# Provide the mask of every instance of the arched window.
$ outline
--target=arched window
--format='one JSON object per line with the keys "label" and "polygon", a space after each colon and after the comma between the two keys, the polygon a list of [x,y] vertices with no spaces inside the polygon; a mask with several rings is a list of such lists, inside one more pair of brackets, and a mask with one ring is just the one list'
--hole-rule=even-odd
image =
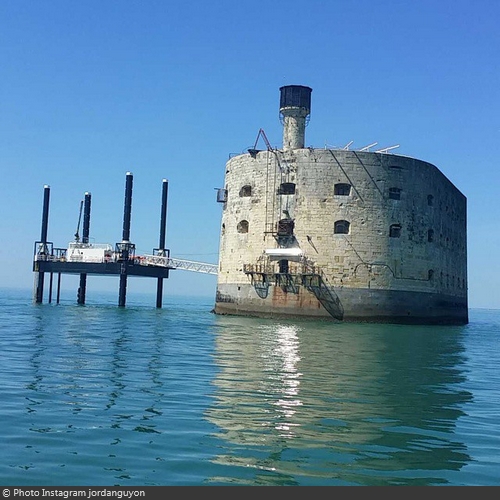
{"label": "arched window", "polygon": [[238,223],[237,228],[238,233],[248,233],[249,228],[249,224],[247,220],[243,220]]}
{"label": "arched window", "polygon": [[434,270],[430,269],[428,271],[428,279],[429,281],[433,279],[434,275]]}
{"label": "arched window", "polygon": [[240,189],[239,196],[242,197],[250,197],[252,194],[252,187],[249,185],[245,185]]}
{"label": "arched window", "polygon": [[433,229],[429,229],[428,232],[428,242],[433,242],[434,238],[434,231]]}
{"label": "arched window", "polygon": [[334,185],[334,195],[346,196],[350,196],[351,185],[346,183],[338,183]]}
{"label": "arched window", "polygon": [[334,222],[334,234],[349,234],[350,223],[348,221],[344,220],[339,220]]}
{"label": "arched window", "polygon": [[390,188],[389,189],[389,198],[392,199],[396,200],[400,200],[401,196],[401,189],[396,187],[392,187]]}
{"label": "arched window", "polygon": [[295,190],[296,186],[295,183],[287,182],[281,184],[278,190],[278,194],[282,195],[286,195],[295,194]]}
{"label": "arched window", "polygon": [[399,238],[401,235],[401,225],[399,224],[394,224],[390,226],[389,236],[392,238]]}
{"label": "arched window", "polygon": [[434,198],[432,194],[431,196],[430,193],[427,197],[428,206],[433,206],[433,202]]}

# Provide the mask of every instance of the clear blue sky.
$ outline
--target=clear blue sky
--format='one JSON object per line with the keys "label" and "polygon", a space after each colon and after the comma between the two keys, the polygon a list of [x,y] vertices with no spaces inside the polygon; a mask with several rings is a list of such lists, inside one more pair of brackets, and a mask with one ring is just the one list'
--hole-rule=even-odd
{"label": "clear blue sky", "polygon": [[[468,197],[469,306],[500,308],[499,220],[500,60],[500,2],[496,0],[329,0],[217,1],[119,0],[0,0],[0,286],[33,287],[33,243],[40,238],[43,184],[51,185],[49,240],[64,248],[75,233],[80,202],[86,190],[92,193],[91,238],[96,244],[121,241],[126,171],[134,173],[131,237],[139,253],[148,253],[158,245],[162,178],[169,179],[167,245],[176,258],[217,263],[221,211],[214,188],[223,186],[225,164],[230,154],[245,152],[254,142],[261,127],[274,147],[282,147],[282,130],[278,115],[280,85],[306,85],[313,88],[310,122],[306,130],[306,146],[318,147],[347,145],[359,148],[378,141],[378,147],[401,145],[393,152],[427,161],[437,166]],[[165,283],[165,294],[215,295],[216,277],[177,269]],[[118,278],[89,277],[88,294],[95,288],[118,289]],[[130,278],[129,290],[155,291],[155,279]],[[65,274],[63,284],[72,282]]]}

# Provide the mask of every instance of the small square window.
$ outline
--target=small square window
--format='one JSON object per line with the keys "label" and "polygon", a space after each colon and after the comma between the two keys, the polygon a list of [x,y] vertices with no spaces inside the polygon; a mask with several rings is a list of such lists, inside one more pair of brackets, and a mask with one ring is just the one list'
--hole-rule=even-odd
{"label": "small square window", "polygon": [[250,197],[252,194],[252,187],[249,185],[245,185],[240,189],[239,196],[242,197]]}
{"label": "small square window", "polygon": [[401,225],[399,224],[394,224],[390,226],[389,236],[392,238],[399,238],[401,235]]}
{"label": "small square window", "polygon": [[389,198],[392,199],[396,200],[400,200],[401,196],[401,189],[396,187],[392,187],[390,188],[389,189]]}
{"label": "small square window", "polygon": [[278,190],[278,194],[282,195],[286,195],[295,194],[295,190],[296,186],[294,183],[286,182],[288,183],[282,183],[279,188]]}
{"label": "small square window", "polygon": [[348,196],[350,195],[351,185],[346,183],[336,183],[334,187],[334,195]]}

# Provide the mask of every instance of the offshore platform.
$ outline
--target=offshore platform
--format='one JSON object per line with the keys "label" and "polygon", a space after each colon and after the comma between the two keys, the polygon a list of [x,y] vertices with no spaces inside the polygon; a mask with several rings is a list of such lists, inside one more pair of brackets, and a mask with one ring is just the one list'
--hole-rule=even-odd
{"label": "offshore platform", "polygon": [[[91,194],[87,191],[80,205],[80,213],[74,241],[70,242],[67,247],[54,247],[53,243],[48,241],[48,231],[50,186],[44,185],[44,191],[41,235],[40,240],[35,242],[34,248],[33,271],[35,272],[34,299],[35,303],[43,303],[45,274],[49,274],[49,303],[52,302],[52,297],[54,274],[57,274],[56,303],[60,301],[61,274],[76,274],[80,276],[77,298],[77,304],[85,304],[87,280],[87,275],[119,275],[119,288],[118,305],[124,307],[126,303],[127,281],[129,276],[157,278],[156,308],[162,308],[163,280],[168,278],[171,270],[179,269],[210,274],[217,274],[217,265],[170,258],[170,250],[165,247],[168,188],[168,181],[163,178],[159,244],[150,255],[136,255],[136,245],[130,241],[133,177],[132,173],[127,172],[126,177],[122,240],[114,245],[92,243],[89,238],[90,231]],[[79,232],[82,213],[83,208],[83,224],[81,238]]]}

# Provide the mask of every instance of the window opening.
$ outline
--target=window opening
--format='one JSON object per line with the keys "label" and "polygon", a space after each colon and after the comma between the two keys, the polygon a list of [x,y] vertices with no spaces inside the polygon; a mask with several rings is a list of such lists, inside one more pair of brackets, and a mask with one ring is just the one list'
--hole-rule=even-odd
{"label": "window opening", "polygon": [[295,183],[286,182],[281,184],[278,190],[278,194],[281,195],[286,195],[295,194],[295,190],[296,186]]}
{"label": "window opening", "polygon": [[280,260],[278,261],[279,267],[279,273],[285,274],[289,273],[289,264],[288,260]]}
{"label": "window opening", "polygon": [[238,223],[237,228],[238,233],[248,233],[249,228],[249,224],[247,220],[243,220]]}
{"label": "window opening", "polygon": [[249,185],[245,185],[240,189],[239,196],[242,197],[250,197],[252,194],[252,187]]}
{"label": "window opening", "polygon": [[334,223],[334,234],[349,234],[350,223],[348,221],[344,220],[339,220]]}
{"label": "window opening", "polygon": [[334,187],[334,195],[348,196],[350,195],[351,185],[346,183],[336,183]]}
{"label": "window opening", "polygon": [[399,238],[401,235],[401,225],[399,224],[394,224],[390,226],[389,236],[393,238]]}
{"label": "window opening", "polygon": [[396,187],[393,187],[389,188],[389,198],[391,199],[400,200],[401,196],[401,189]]}

